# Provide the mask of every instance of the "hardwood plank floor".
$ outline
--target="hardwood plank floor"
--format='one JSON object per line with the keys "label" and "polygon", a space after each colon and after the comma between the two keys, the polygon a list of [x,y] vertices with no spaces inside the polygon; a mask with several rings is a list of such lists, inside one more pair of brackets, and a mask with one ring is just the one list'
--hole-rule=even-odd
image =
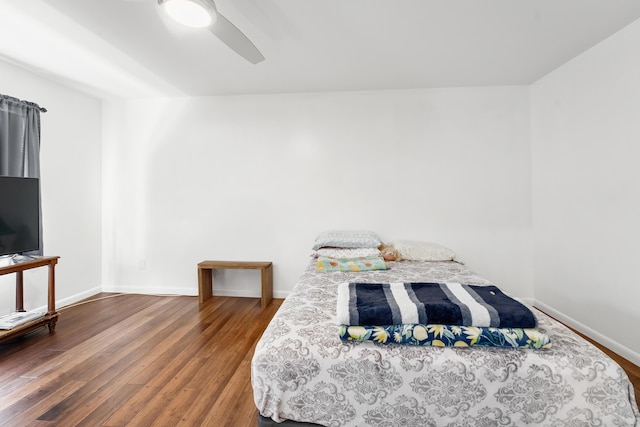
{"label": "hardwood plank floor", "polygon": [[[144,295],[125,295],[112,297],[62,310],[55,333],[50,335],[45,327],[0,347],[0,426],[234,426],[256,426],[256,413],[250,381],[250,365],[256,342],[283,301],[278,299],[262,311],[259,299],[246,298],[214,297],[199,310],[198,297],[163,297]],[[598,345],[620,363],[635,386],[636,398],[640,402],[640,368]],[[101,294],[96,297],[108,297],[114,294]]]}
{"label": "hardwood plank floor", "polygon": [[[214,297],[199,310],[198,297],[163,297],[144,295],[118,296],[63,309],[53,335],[43,328],[0,346],[0,425],[7,426],[205,426],[256,426],[256,413],[250,381],[250,364],[255,344],[282,302],[278,299],[262,311],[259,299],[249,298]],[[93,298],[113,295],[101,294]]]}

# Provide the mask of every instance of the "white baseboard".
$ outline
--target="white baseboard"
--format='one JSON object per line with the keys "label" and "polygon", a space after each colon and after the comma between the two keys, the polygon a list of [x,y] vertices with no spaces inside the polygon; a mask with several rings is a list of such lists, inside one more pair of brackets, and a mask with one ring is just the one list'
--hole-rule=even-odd
{"label": "white baseboard", "polygon": [[197,296],[198,294],[197,289],[186,288],[182,287],[157,287],[151,288],[147,287],[125,286],[102,286],[102,292],[124,293],[133,294],[158,295],[170,295],[193,296]]}
{"label": "white baseboard", "polygon": [[[243,290],[214,290],[213,294],[216,296],[242,297],[260,298],[261,296],[260,294],[256,294],[255,291]],[[289,292],[274,291],[272,297],[282,299],[286,298],[289,294]]]}
{"label": "white baseboard", "polygon": [[640,367],[640,354],[602,334],[592,329],[570,317],[541,302],[536,300],[533,305],[539,308],[546,313],[601,344],[636,365]]}
{"label": "white baseboard", "polygon": [[[55,302],[57,310],[97,294],[102,292],[101,287],[96,287],[82,292],[63,299],[57,300]],[[36,308],[32,311],[47,311],[47,305],[40,307]]]}
{"label": "white baseboard", "polygon": [[[135,294],[158,295],[173,295],[194,296],[198,296],[198,292],[196,288],[173,287],[155,288],[128,286],[102,286],[102,292],[130,293]],[[260,298],[261,295],[252,290],[230,289],[229,290],[224,289],[220,290],[214,290],[214,296],[247,297],[256,298]],[[289,294],[289,292],[279,291],[274,291],[273,298],[286,298]]]}

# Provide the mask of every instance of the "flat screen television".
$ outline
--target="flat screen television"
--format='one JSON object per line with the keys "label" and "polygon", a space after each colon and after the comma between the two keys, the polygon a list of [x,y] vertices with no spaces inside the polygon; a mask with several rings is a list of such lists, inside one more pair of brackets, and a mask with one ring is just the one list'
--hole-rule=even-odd
{"label": "flat screen television", "polygon": [[40,227],[40,208],[39,179],[35,178],[9,177],[0,176],[0,256],[14,254],[20,254],[40,249],[39,231]]}

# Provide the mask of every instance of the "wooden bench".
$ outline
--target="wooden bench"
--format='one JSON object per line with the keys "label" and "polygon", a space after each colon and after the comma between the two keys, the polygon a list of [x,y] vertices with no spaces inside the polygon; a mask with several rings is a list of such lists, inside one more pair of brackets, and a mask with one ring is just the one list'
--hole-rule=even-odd
{"label": "wooden bench", "polygon": [[262,289],[261,298],[261,307],[264,308],[271,302],[273,295],[273,275],[272,262],[227,261],[203,261],[198,264],[198,283],[199,301],[201,305],[208,299],[213,296],[213,270],[218,269],[261,269],[261,274]]}

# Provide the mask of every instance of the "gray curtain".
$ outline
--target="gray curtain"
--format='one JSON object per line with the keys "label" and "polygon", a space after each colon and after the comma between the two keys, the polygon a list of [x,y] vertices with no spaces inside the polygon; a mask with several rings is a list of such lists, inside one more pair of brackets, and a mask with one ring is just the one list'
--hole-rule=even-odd
{"label": "gray curtain", "polygon": [[[46,112],[46,110],[34,103],[0,94],[0,176],[10,176],[40,178],[40,112]],[[43,246],[42,217],[40,212],[40,250],[37,254],[41,255]]]}

